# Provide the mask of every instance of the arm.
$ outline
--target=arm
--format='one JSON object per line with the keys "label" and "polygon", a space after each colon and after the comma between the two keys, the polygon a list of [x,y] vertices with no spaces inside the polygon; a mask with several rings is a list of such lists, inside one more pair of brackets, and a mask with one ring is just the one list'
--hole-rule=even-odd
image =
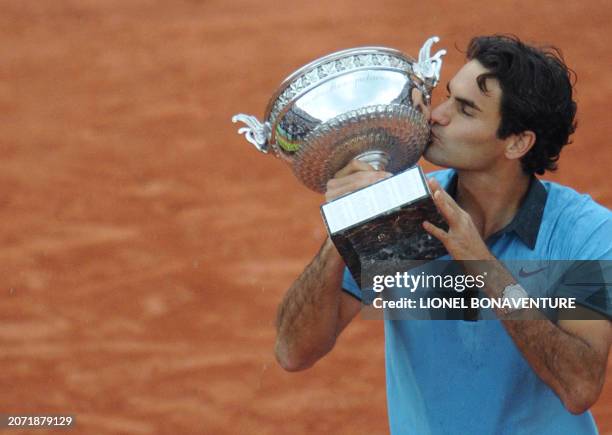
{"label": "arm", "polygon": [[[311,366],[332,349],[339,334],[361,309],[361,302],[341,290],[344,263],[330,239],[328,238],[312,261],[288,290],[278,309],[276,328],[278,333],[275,348],[276,358],[282,367],[289,371],[303,370]],[[328,181],[326,197],[327,201],[377,181],[389,175],[384,172],[374,171],[371,166],[363,162],[353,161],[337,173],[334,179]]]}
{"label": "arm", "polygon": [[327,239],[315,257],[289,289],[278,309],[277,325],[276,357],[282,367],[291,372],[308,368],[332,349],[339,334],[358,312],[360,308],[361,303],[341,290],[344,263],[330,240]]}
{"label": "arm", "polygon": [[[543,316],[537,309],[515,311],[507,316],[502,312],[497,313],[508,333],[534,371],[559,397],[567,409],[574,414],[579,414],[587,410],[595,403],[601,392],[604,383],[608,354],[612,339],[612,327],[608,320],[562,320],[556,325]],[[484,261],[462,261],[467,273],[480,274],[487,270],[487,278],[484,290],[489,297],[499,298],[507,285],[515,283],[514,278],[490,252],[477,231],[468,213],[461,209],[447,193],[443,191],[437,183],[433,182],[430,186],[434,192],[434,201],[449,224],[449,231],[444,231],[427,222],[424,223],[424,228],[431,234],[442,242],[455,260],[486,260]]]}

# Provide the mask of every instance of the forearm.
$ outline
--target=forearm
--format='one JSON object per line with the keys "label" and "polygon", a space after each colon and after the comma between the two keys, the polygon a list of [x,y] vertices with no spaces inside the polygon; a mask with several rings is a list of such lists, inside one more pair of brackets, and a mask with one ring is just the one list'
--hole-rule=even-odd
{"label": "forearm", "polygon": [[[556,393],[570,412],[577,414],[584,412],[592,406],[599,396],[604,383],[607,354],[601,354],[586,341],[565,331],[548,320],[540,313],[529,313],[530,317],[540,316],[541,320],[527,320],[523,321],[509,320],[504,320],[504,325],[515,343],[537,375]],[[512,317],[519,318],[527,313],[519,313]]]}
{"label": "forearm", "polygon": [[289,289],[279,307],[277,318],[277,328],[276,355],[280,364],[287,370],[299,370],[308,367],[333,348],[338,332],[340,293],[344,263],[329,239],[323,244],[319,252]]}
{"label": "forearm", "polygon": [[[531,367],[542,380],[553,389],[570,412],[581,413],[587,410],[598,397],[603,385],[607,360],[607,354],[590,345],[587,341],[564,330],[549,320],[538,309],[523,309],[507,314],[500,310],[497,313],[508,333]],[[481,268],[486,264],[487,277],[485,291],[488,297],[501,299],[504,287],[516,282],[510,273],[496,260],[484,262],[474,262],[475,266]]]}

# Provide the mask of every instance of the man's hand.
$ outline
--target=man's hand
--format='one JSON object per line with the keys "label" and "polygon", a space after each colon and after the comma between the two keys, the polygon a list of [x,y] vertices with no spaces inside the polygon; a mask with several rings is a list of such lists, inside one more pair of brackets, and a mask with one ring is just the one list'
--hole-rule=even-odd
{"label": "man's hand", "polygon": [[494,259],[476,228],[470,215],[458,205],[448,193],[442,189],[438,182],[434,179],[429,179],[428,183],[432,192],[434,202],[438,209],[449,225],[448,232],[426,221],[423,224],[424,229],[430,234],[442,242],[451,256],[455,260],[490,260]]}
{"label": "man's hand", "polygon": [[326,201],[329,202],[341,196],[367,186],[392,175],[393,174],[383,171],[376,171],[370,164],[357,160],[353,160],[334,175],[334,178],[328,181],[326,191]]}

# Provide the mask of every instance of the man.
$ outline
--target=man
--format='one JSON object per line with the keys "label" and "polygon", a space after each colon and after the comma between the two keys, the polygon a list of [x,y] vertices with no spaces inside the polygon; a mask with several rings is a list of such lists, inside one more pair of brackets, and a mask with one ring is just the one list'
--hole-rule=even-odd
{"label": "man", "polygon": [[[534,175],[555,169],[555,162],[574,129],[575,108],[569,71],[555,52],[536,49],[508,36],[476,37],[469,44],[466,63],[448,84],[448,99],[431,111],[432,139],[424,157],[434,164],[454,168],[434,173],[430,185],[436,205],[450,226],[447,232],[424,221],[424,228],[443,243],[453,259],[461,261],[468,273],[477,273],[478,263],[463,260],[488,260],[489,274],[485,291],[489,297],[505,297],[509,289],[524,291],[500,261],[519,259],[566,260],[612,260],[612,213],[586,196],[554,183],[540,182]],[[512,311],[497,310],[498,321],[385,321],[387,396],[391,432],[395,434],[588,434],[597,432],[589,408],[595,403],[603,386],[612,330],[608,319],[551,321],[528,309]],[[329,239],[287,293],[278,310],[276,354],[281,366],[290,371],[306,369],[332,349],[339,334],[360,310],[361,291],[344,270],[344,263]],[[391,175],[354,160],[327,183],[327,201]]]}

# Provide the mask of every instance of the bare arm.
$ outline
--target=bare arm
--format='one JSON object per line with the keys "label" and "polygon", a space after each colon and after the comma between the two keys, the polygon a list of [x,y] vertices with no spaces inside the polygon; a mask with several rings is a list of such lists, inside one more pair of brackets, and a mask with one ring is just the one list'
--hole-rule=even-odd
{"label": "bare arm", "polygon": [[574,414],[581,414],[594,405],[601,393],[605,380],[606,369],[612,331],[609,320],[568,320],[559,322],[558,327],[545,318],[541,320],[513,321],[504,320],[504,326],[525,358],[536,373],[559,397],[569,411]]}
{"label": "bare arm", "polygon": [[[330,239],[328,238],[312,261],[288,290],[278,309],[277,322],[277,337],[275,349],[276,357],[282,367],[291,372],[308,368],[332,349],[340,333],[359,311],[361,304],[358,300],[341,290],[344,263]],[[328,201],[384,178],[390,174],[376,171],[368,164],[357,161],[353,161],[337,173],[334,179],[328,182],[326,197]]]}
{"label": "bare arm", "polygon": [[344,263],[329,238],[315,257],[289,289],[278,309],[277,326],[276,357],[283,368],[290,371],[302,370],[308,368],[332,349],[339,334],[358,312],[361,303],[341,290]]}

